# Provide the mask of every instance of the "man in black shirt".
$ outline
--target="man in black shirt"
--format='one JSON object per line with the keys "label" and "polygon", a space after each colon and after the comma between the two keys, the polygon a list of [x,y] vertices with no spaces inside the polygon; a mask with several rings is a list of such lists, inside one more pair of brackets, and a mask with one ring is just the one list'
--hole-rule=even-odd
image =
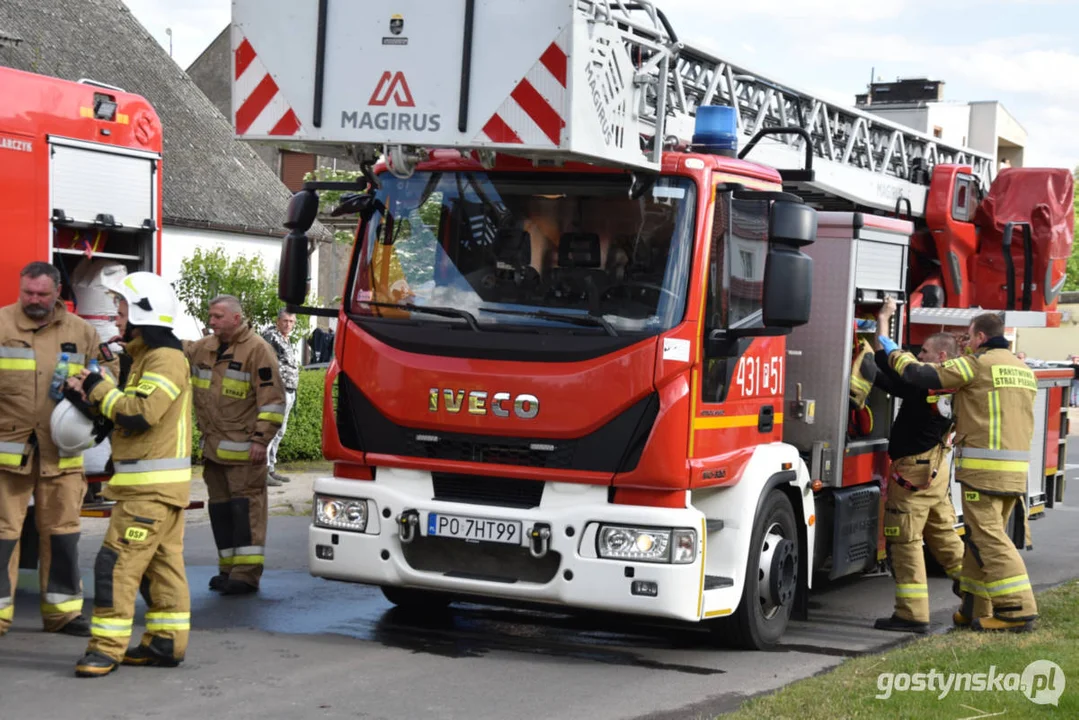
{"label": "man in black shirt", "polygon": [[[928,586],[923,551],[923,537],[931,552],[953,581],[957,579],[962,566],[964,550],[962,541],[954,529],[957,521],[949,493],[950,459],[948,441],[952,425],[949,394],[939,392],[935,394],[905,383],[890,367],[885,351],[877,350],[876,359],[879,370],[874,384],[902,401],[892,429],[888,451],[892,461],[888,481],[884,533],[896,583],[895,609],[891,617],[877,619],[876,629],[921,633],[929,630]],[[918,357],[921,362],[943,362],[958,355],[958,346],[954,336],[939,332],[926,340]],[[888,327],[890,303],[886,305],[878,319],[878,328]]]}

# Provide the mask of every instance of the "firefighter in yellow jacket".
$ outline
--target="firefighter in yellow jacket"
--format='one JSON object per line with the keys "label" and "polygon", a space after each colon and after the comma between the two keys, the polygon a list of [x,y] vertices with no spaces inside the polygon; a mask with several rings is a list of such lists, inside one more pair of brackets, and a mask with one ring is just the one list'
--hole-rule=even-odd
{"label": "firefighter in yellow jacket", "polygon": [[1025,496],[1034,423],[1034,402],[1038,384],[1032,371],[1009,350],[1001,317],[993,312],[975,317],[968,330],[969,346],[974,353],[937,364],[920,364],[910,353],[900,352],[888,338],[880,338],[893,367],[907,382],[928,389],[955,388],[954,409],[956,416],[956,478],[962,487],[966,547],[961,575],[962,607],[954,616],[955,624],[981,630],[1030,631],[1037,616],[1037,607],[1025,565],[1005,526],[1019,499]]}
{"label": "firefighter in yellow jacket", "polygon": [[[122,391],[109,378],[86,372],[69,383],[87,399],[89,406],[113,423],[112,450],[114,473],[102,495],[117,502],[94,568],[95,592],[90,645],[75,667],[77,676],[94,677],[110,674],[119,664],[176,667],[185,657],[190,625],[190,599],[183,558],[184,510],[189,502],[191,470],[191,393],[188,363],[172,329],[179,307],[169,283],[153,273],[139,272],[128,275],[115,290],[131,365]],[[145,631],[139,644],[129,649],[137,595],[141,589],[146,600]]]}
{"label": "firefighter in yellow jacket", "polygon": [[18,302],[0,309],[0,507],[0,636],[11,627],[18,574],[19,542],[30,499],[34,499],[35,520],[40,539],[41,614],[45,631],[89,636],[89,622],[82,616],[83,594],[77,554],[81,525],[80,516],[86,485],[80,452],[63,457],[51,437],[50,422],[57,400],[50,396],[50,383],[62,354],[67,353],[68,375],[77,375],[89,358],[101,358],[98,333],[88,322],[68,312],[60,298],[59,270],[47,263],[33,262],[20,271]]}
{"label": "firefighter in yellow jacket", "polygon": [[264,565],[267,519],[267,448],[284,419],[285,397],[273,348],[244,322],[240,303],[236,297],[224,295],[209,301],[209,324],[214,334],[184,346],[190,363],[195,409],[203,440],[204,477],[208,490],[208,509],[219,558],[219,574],[210,580],[210,588],[232,596],[258,591]]}

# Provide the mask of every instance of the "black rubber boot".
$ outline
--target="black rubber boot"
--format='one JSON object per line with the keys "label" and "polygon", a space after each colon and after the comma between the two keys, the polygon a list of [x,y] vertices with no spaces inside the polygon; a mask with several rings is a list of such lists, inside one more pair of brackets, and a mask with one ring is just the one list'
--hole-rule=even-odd
{"label": "black rubber boot", "polygon": [[183,658],[177,659],[172,656],[172,640],[164,640],[156,637],[148,644],[142,644],[127,650],[123,659],[123,665],[162,667],[175,668],[182,662]]}
{"label": "black rubber boot", "polygon": [[91,633],[89,620],[83,616],[79,615],[60,628],[57,632],[78,637],[90,637]]}
{"label": "black rubber boot", "polygon": [[210,579],[209,584],[209,589],[213,591],[223,591],[229,579],[229,575],[222,572]]}
{"label": "black rubber boot", "polygon": [[222,591],[222,595],[242,595],[254,593],[258,591],[258,587],[242,581],[229,578]]}
{"label": "black rubber boot", "polygon": [[77,663],[75,673],[77,677],[101,677],[110,674],[119,667],[119,663],[107,656],[97,652],[91,651],[82,657]]}
{"label": "black rubber boot", "polygon": [[877,619],[874,625],[876,629],[882,630],[923,634],[927,633],[929,629],[929,623],[912,621],[893,615],[890,617]]}

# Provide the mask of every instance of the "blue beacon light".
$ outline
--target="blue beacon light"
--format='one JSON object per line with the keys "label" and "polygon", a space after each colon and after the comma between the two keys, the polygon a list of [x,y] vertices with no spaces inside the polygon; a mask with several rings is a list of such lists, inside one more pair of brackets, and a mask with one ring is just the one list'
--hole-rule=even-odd
{"label": "blue beacon light", "polygon": [[696,112],[694,133],[692,139],[692,144],[704,152],[732,157],[736,156],[738,147],[737,128],[737,121],[734,107],[728,106],[708,105],[699,107]]}

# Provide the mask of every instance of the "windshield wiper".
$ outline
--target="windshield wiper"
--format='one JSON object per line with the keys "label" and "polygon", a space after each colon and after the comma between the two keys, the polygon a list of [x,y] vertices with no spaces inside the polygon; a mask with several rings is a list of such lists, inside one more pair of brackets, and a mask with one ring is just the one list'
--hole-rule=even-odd
{"label": "windshield wiper", "polygon": [[457,318],[465,320],[469,327],[476,332],[482,331],[475,317],[470,313],[464,310],[449,307],[435,306],[421,306],[410,303],[393,303],[370,301],[360,301],[361,304],[377,307],[382,307],[406,310],[412,312],[424,313],[444,317]]}
{"label": "windshield wiper", "polygon": [[497,314],[516,315],[534,318],[566,322],[579,325],[585,325],[595,327],[602,327],[609,336],[617,336],[617,332],[611,324],[602,317],[593,315],[580,315],[565,313],[560,313],[543,310],[533,311],[499,309],[485,307],[480,307],[479,311]]}

